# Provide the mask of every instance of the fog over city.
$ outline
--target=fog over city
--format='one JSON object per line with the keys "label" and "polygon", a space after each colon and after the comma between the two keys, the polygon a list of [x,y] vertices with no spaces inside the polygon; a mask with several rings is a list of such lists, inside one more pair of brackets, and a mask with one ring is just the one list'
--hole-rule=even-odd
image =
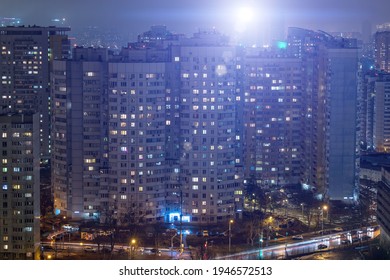
{"label": "fog over city", "polygon": [[[6,0],[1,3],[0,17],[17,17],[22,19],[25,25],[34,24],[46,26],[55,18],[66,19],[66,24],[75,29],[93,25],[108,28],[114,28],[119,31],[126,32],[131,36],[135,36],[148,29],[150,25],[162,24],[168,26],[172,32],[190,34],[201,28],[208,28],[213,27],[227,34],[237,31],[237,21],[242,20],[248,21],[248,27],[244,30],[253,33],[264,32],[264,27],[286,28],[290,26],[296,26],[315,30],[320,29],[328,32],[341,31],[361,31],[363,22],[370,23],[374,29],[375,25],[389,20],[387,12],[390,8],[390,2],[386,0],[367,1],[363,0],[333,0],[321,1],[301,0],[247,1],[205,0],[189,1],[177,0],[157,1],[151,0],[139,1],[117,0],[111,1],[101,0],[65,1],[55,0],[49,1],[41,0],[37,1],[21,0],[14,1]],[[250,15],[240,13],[242,8],[249,10]]]}

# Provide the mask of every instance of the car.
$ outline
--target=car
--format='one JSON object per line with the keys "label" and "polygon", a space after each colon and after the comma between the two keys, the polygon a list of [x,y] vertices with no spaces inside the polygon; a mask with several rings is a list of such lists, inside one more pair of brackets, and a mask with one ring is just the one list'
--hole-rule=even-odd
{"label": "car", "polygon": [[86,246],[85,248],[84,246],[84,252],[96,252],[96,249],[90,246]]}
{"label": "car", "polygon": [[156,255],[161,256],[161,251],[157,249],[153,248],[155,249],[151,249],[150,251],[151,253]]}
{"label": "car", "polygon": [[111,249],[107,247],[103,247],[101,250],[102,253],[111,253]]}
{"label": "car", "polygon": [[317,248],[320,250],[328,248],[328,246],[324,244],[319,244]]}
{"label": "car", "polygon": [[342,241],[341,239],[341,244],[345,244],[346,245],[351,243],[351,241],[347,239],[343,239]]}
{"label": "car", "polygon": [[52,246],[48,245],[42,245],[41,247],[41,251],[54,251],[55,250]]}
{"label": "car", "polygon": [[303,240],[303,236],[301,235],[295,235],[297,236],[293,236],[292,239],[295,240]]}
{"label": "car", "polygon": [[361,238],[362,241],[366,241],[371,239],[371,237],[367,235],[363,235]]}
{"label": "car", "polygon": [[356,237],[352,237],[352,243],[355,243],[360,241],[360,238],[355,236]]}
{"label": "car", "polygon": [[144,250],[144,247],[138,247],[137,250],[138,252],[142,252],[143,254]]}

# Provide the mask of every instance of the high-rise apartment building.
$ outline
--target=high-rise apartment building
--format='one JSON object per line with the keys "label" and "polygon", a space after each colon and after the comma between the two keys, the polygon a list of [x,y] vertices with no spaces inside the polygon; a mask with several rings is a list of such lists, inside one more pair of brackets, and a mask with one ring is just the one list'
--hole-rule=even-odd
{"label": "high-rise apartment building", "polygon": [[374,35],[375,49],[375,68],[379,70],[382,70],[388,72],[390,71],[390,26],[389,22],[384,24],[380,25],[377,26],[377,31]]}
{"label": "high-rise apartment building", "polygon": [[337,44],[328,48],[329,70],[328,91],[326,101],[328,105],[327,115],[328,127],[327,137],[328,177],[328,197],[333,200],[338,200],[346,202],[355,200],[356,196],[358,163],[358,150],[357,136],[358,118],[357,112],[358,102],[358,82],[357,78],[358,60],[358,49],[341,46]]}
{"label": "high-rise apartment building", "polygon": [[357,133],[358,123],[357,119],[358,85],[357,75],[358,69],[358,52],[356,40],[334,37],[324,32],[315,32],[298,28],[290,28],[288,37],[289,45],[289,54],[297,57],[301,57],[303,61],[305,105],[305,142],[304,146],[305,156],[303,183],[313,186],[332,200],[340,200],[346,202],[353,201],[355,197],[355,189],[357,185]]}
{"label": "high-rise apartment building", "polygon": [[181,215],[183,221],[215,223],[233,217],[242,210],[242,197],[241,178],[236,170],[235,162],[236,158],[235,101],[236,96],[235,73],[236,67],[235,48],[227,45],[224,37],[216,33],[203,32],[165,48],[148,48],[132,43],[117,56],[107,56],[102,49],[75,49],[73,60],[54,61],[52,81],[53,123],[53,155],[52,159],[54,199],[57,212],[78,218],[97,217],[101,219],[113,218],[120,223],[130,223],[179,220]]}
{"label": "high-rise apartment building", "polygon": [[182,215],[187,216],[190,221],[202,223],[216,223],[239,215],[242,208],[242,179],[236,168],[236,133],[235,128],[236,109],[235,105],[236,95],[236,72],[237,68],[236,53],[236,48],[228,45],[224,37],[214,31],[196,33],[194,37],[182,43],[178,55],[173,60],[180,60],[180,76],[181,86],[179,95],[180,101],[180,166],[180,185],[182,196]]}
{"label": "high-rise apartment building", "polygon": [[[192,38],[173,36],[163,27],[152,33],[144,33],[143,41],[130,44],[118,54],[109,54],[106,49],[76,48],[72,60],[55,61],[52,73],[52,95],[53,185],[56,211],[75,218],[99,218],[101,222],[114,220],[122,224],[161,221],[180,221],[209,224],[240,216],[243,207],[244,181],[253,178],[259,186],[280,186],[303,183],[316,188],[323,199],[325,194],[331,199],[349,202],[353,200],[356,183],[357,157],[357,50],[353,40],[337,38],[325,33],[290,28],[289,41],[277,50],[258,52],[229,45],[228,40],[214,30],[197,32]],[[159,36],[160,32],[170,35],[163,41]]]}
{"label": "high-rise apartment building", "polygon": [[0,186],[0,259],[35,259],[39,258],[40,227],[40,181],[39,172],[40,168],[39,143],[39,114],[10,114],[8,115],[0,115],[0,153],[1,157],[0,168],[1,177]]}
{"label": "high-rise apartment building", "polygon": [[327,61],[325,41],[327,35],[309,30],[298,28],[289,28],[288,37],[288,44],[287,51],[290,56],[300,58],[302,62],[302,90],[303,94],[302,101],[302,106],[303,130],[302,139],[303,143],[302,174],[301,182],[308,186],[314,187],[320,193],[325,193],[327,189],[326,158],[326,123],[326,102],[325,102],[327,87],[326,89],[328,75],[327,68],[328,61]]}
{"label": "high-rise apartment building", "polygon": [[373,147],[375,151],[382,152],[390,152],[390,112],[389,108],[390,104],[390,74],[382,73],[376,77],[375,83],[374,94],[373,123]]}
{"label": "high-rise apartment building", "polygon": [[117,212],[117,218],[122,223],[130,223],[164,221],[166,204],[166,187],[167,181],[166,166],[167,162],[166,157],[167,151],[166,142],[167,138],[166,127],[172,125],[166,118],[166,100],[170,97],[171,89],[169,82],[170,77],[167,71],[170,63],[164,59],[153,62],[149,59],[132,61],[132,54],[142,53],[143,49],[130,51],[128,58],[121,62],[110,61],[108,67],[109,79],[108,96],[109,162],[109,172],[112,204]]}
{"label": "high-rise apartment building", "polygon": [[27,26],[12,27],[0,27],[0,49],[1,53],[0,74],[1,78],[0,89],[0,113],[24,113],[39,112],[41,126],[40,130],[41,148],[41,156],[48,160],[50,153],[50,108],[51,104],[49,99],[50,91],[49,79],[51,64],[54,59],[60,59],[69,57],[70,53],[70,47],[66,32],[71,29],[64,27],[51,27]]}
{"label": "high-rise apartment building", "polygon": [[52,185],[54,196],[54,205],[55,213],[77,218],[97,218],[100,212],[107,209],[109,205],[108,156],[108,101],[107,96],[108,86],[107,82],[108,70],[108,52],[104,49],[89,49],[75,49],[73,60],[62,60],[54,61],[51,80],[52,88],[51,98],[52,102],[52,138],[53,142],[52,159]]}
{"label": "high-rise apartment building", "polygon": [[301,58],[271,57],[268,52],[259,52],[258,55],[246,56],[245,61],[245,87],[242,96],[244,103],[244,122],[245,127],[244,140],[244,153],[245,178],[254,178],[259,186],[281,186],[291,184],[297,184],[301,183],[303,154],[302,145],[304,130],[304,118],[302,118],[304,101],[302,67]]}

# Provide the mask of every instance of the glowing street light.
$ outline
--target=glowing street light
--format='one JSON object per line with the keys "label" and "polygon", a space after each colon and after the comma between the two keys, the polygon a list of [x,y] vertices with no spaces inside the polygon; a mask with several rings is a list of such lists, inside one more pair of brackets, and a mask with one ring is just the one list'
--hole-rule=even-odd
{"label": "glowing street light", "polygon": [[325,205],[321,208],[322,222],[322,236],[324,233],[324,210],[326,211],[328,209],[327,205]]}
{"label": "glowing street light", "polygon": [[133,259],[134,259],[134,254],[136,243],[137,242],[136,239],[133,238],[132,240],[131,238],[129,251],[130,255],[130,258]]}
{"label": "glowing street light", "polygon": [[328,216],[329,210],[328,212],[328,207],[329,206],[325,205],[323,206],[323,210],[327,211],[326,212],[326,218],[328,221]]}
{"label": "glowing street light", "polygon": [[228,250],[230,254],[231,248],[231,225],[232,225],[234,221],[235,220],[231,219],[229,221],[229,245]]}

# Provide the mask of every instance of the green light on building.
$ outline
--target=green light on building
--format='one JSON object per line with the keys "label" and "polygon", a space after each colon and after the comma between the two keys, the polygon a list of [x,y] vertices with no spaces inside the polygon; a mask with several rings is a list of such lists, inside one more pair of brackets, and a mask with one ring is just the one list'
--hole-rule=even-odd
{"label": "green light on building", "polygon": [[277,48],[282,49],[286,49],[287,47],[287,42],[279,41],[277,43]]}

